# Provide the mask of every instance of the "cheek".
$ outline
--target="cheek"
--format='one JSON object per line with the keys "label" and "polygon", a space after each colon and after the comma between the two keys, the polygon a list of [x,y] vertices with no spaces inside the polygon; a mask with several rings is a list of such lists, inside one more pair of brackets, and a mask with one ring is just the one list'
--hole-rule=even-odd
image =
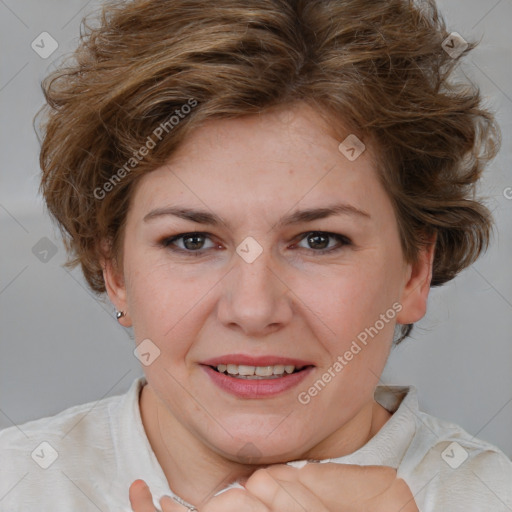
{"label": "cheek", "polygon": [[152,339],[157,345],[162,346],[169,339],[183,339],[182,332],[190,323],[186,319],[194,317],[194,312],[199,310],[201,298],[209,286],[205,279],[195,279],[183,272],[183,268],[178,269],[168,263],[160,261],[152,261],[142,255],[132,259],[127,265],[126,270],[131,279],[127,283],[127,292],[129,300],[129,310],[132,311],[134,333],[137,341],[147,338]]}
{"label": "cheek", "polygon": [[314,274],[305,274],[298,279],[294,279],[294,293],[303,301],[321,332],[325,333],[326,339],[330,339],[339,344],[341,339],[348,343],[366,328],[374,324],[393,304],[398,296],[396,264],[387,260],[384,255],[378,257],[366,258],[366,261],[356,265],[350,265],[339,267],[332,267],[331,271]]}

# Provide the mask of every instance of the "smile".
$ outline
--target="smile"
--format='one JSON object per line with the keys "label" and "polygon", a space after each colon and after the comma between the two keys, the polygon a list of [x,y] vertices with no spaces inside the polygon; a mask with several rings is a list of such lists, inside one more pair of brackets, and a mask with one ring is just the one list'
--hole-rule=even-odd
{"label": "smile", "polygon": [[221,364],[211,367],[215,370],[229,376],[241,379],[259,380],[266,379],[273,379],[282,378],[287,375],[295,373],[303,369],[305,367],[296,367],[293,365],[282,365],[260,366],[241,365],[233,364]]}
{"label": "smile", "polygon": [[[271,398],[297,388],[313,371],[315,367],[311,365],[299,367],[288,365],[256,366],[228,364],[221,363],[214,366],[210,365],[199,365],[207,375],[212,383],[220,390],[240,399],[256,399]],[[268,375],[257,375],[265,372]]]}

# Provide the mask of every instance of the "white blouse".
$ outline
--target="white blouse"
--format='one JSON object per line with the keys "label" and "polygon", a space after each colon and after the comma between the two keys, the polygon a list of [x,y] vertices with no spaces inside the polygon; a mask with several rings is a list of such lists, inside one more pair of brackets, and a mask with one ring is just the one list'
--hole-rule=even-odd
{"label": "white blouse", "polygon": [[[138,377],[125,394],[71,407],[54,416],[39,419],[0,430],[0,512],[92,511],[132,512],[127,491],[135,479],[144,479],[150,487],[157,509],[162,495],[174,496],[146,436],[139,410],[139,394],[146,381],[144,377]],[[397,469],[397,475],[407,483],[421,512],[512,512],[512,461],[495,446],[473,437],[458,426],[419,411],[416,389],[412,387],[391,387],[377,386],[374,399],[394,415],[366,445],[349,455],[323,461],[363,465],[385,465]],[[298,461],[289,464],[297,466],[306,463]]]}

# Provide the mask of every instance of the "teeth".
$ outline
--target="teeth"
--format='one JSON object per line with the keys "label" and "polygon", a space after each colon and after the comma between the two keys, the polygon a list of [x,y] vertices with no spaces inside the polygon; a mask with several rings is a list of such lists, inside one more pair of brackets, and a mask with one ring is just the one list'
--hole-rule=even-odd
{"label": "teeth", "polygon": [[227,367],[227,372],[230,374],[234,375],[238,375],[238,365],[230,364],[228,364]]}
{"label": "teeth", "polygon": [[239,365],[238,367],[238,371],[237,373],[242,376],[247,376],[254,375],[255,373],[255,367],[253,366]]}
{"label": "teeth", "polygon": [[255,370],[255,375],[260,376],[269,376],[273,375],[273,366],[268,366],[264,367],[256,367]]}
{"label": "teeth", "polygon": [[224,364],[220,364],[215,367],[221,373],[226,373],[233,376],[239,376],[240,378],[251,377],[276,377],[283,376],[283,374],[292,374],[296,369],[296,367],[292,365],[284,365],[264,366],[258,367],[246,365]]}
{"label": "teeth", "polygon": [[285,370],[285,366],[283,365],[275,365],[273,368],[273,373],[277,375],[281,375],[283,374]]}

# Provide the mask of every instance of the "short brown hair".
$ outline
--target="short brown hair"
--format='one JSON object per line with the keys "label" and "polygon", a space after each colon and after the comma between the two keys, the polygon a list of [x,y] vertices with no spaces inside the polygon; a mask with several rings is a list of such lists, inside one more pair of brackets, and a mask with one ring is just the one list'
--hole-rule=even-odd
{"label": "short brown hair", "polygon": [[[41,83],[46,100],[40,163],[42,170],[41,189],[50,212],[60,226],[70,258],[68,266],[80,264],[88,284],[97,293],[105,292],[98,241],[111,240],[110,258],[120,263],[125,219],[138,178],[164,164],[190,132],[207,119],[231,118],[258,113],[277,107],[306,101],[335,126],[341,123],[365,142],[371,141],[378,157],[377,169],[396,211],[404,258],[413,263],[421,247],[432,234],[437,235],[431,286],[438,286],[454,278],[487,248],[492,227],[492,216],[482,202],[475,199],[476,185],[487,162],[497,154],[502,136],[491,112],[483,107],[479,89],[469,81],[455,82],[450,78],[460,58],[477,45],[471,41],[460,55],[449,54],[442,45],[450,35],[434,1],[386,0],[176,0],[107,1],[96,27],[90,27],[84,18],[79,47],[70,59]],[[135,166],[126,164],[159,127],[167,123],[168,131]],[[193,99],[197,105],[171,129],[168,117]],[[402,326],[400,341],[410,333],[412,325]]]}

